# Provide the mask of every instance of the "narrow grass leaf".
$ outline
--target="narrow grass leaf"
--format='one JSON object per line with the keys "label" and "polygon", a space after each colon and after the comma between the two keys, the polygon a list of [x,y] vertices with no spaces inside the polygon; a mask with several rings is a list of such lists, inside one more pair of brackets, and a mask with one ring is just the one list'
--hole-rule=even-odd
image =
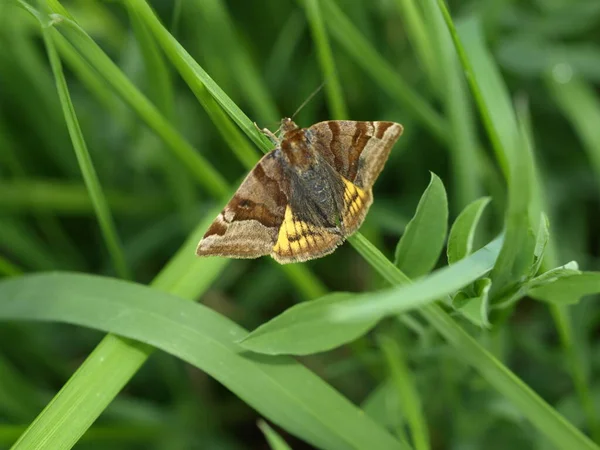
{"label": "narrow grass leaf", "polygon": [[510,154],[517,140],[517,128],[513,110],[508,96],[499,74],[494,65],[493,60],[484,44],[485,41],[477,18],[471,17],[462,21],[458,31],[453,22],[444,0],[438,0],[438,5],[445,20],[478,107],[481,116],[491,141],[499,164],[506,179],[509,179],[509,166]]}
{"label": "narrow grass leaf", "polygon": [[355,63],[363,68],[375,81],[385,91],[400,104],[404,106],[413,113],[432,134],[443,142],[447,141],[447,124],[437,111],[435,111],[428,102],[417,94],[401,76],[371,45],[361,34],[333,1],[324,1],[322,5],[324,14],[328,17],[326,23],[337,42],[354,59]]}
{"label": "narrow grass leaf", "polygon": [[563,305],[577,303],[584,296],[600,293],[600,272],[585,272],[578,274],[574,274],[560,277],[555,281],[533,289],[528,290],[527,294],[531,297],[551,303]]}
{"label": "narrow grass leaf", "polygon": [[103,191],[85,142],[71,99],[59,56],[54,45],[52,36],[55,30],[48,28],[40,22],[45,45],[49,57],[65,119],[80,168],[85,183],[103,236],[117,273],[121,278],[130,279],[132,274],[125,259],[121,244]]}
{"label": "narrow grass leaf", "polygon": [[476,230],[483,211],[490,201],[491,197],[484,197],[470,203],[459,215],[452,226],[448,237],[447,252],[448,263],[452,264],[471,254]]}
{"label": "narrow grass leaf", "polygon": [[[352,341],[364,334],[376,324],[377,319],[363,322],[352,322],[341,324],[333,324],[327,313],[331,307],[356,297],[358,294],[342,293],[333,293],[316,300],[295,305],[269,321],[260,326],[241,341],[240,345],[246,349],[259,353],[273,355],[284,354],[303,355],[326,351],[339,346],[343,343]],[[365,293],[358,296],[364,297]]]}
{"label": "narrow grass leaf", "polygon": [[[127,0],[130,5],[153,32],[157,40],[199,100],[213,119],[217,127],[221,127],[220,131],[226,139],[228,133],[237,133],[236,129],[231,127],[220,115],[222,111],[213,107],[206,94],[206,90],[244,132],[264,152],[271,150],[272,144],[263,134],[258,131],[254,124],[205,71],[189,54],[161,23],[145,0]],[[241,144],[245,146],[240,150],[230,145],[232,149],[245,164],[253,166],[257,158],[254,151],[245,144]]]}
{"label": "narrow grass leaf", "polygon": [[425,274],[433,269],[443,249],[447,231],[448,211],[448,205],[446,193],[442,182],[437,175],[432,173],[430,182],[419,202],[415,214],[406,227],[405,231],[396,248],[395,257],[395,265],[410,278],[416,278]]}
{"label": "narrow grass leaf", "polygon": [[284,22],[278,35],[275,39],[272,49],[265,65],[264,73],[268,84],[272,92],[277,91],[282,84],[285,76],[288,72],[293,63],[293,58],[304,34],[306,27],[306,21],[304,13],[299,9],[290,14],[289,18]]}
{"label": "narrow grass leaf", "polygon": [[387,364],[393,386],[400,401],[401,408],[408,424],[415,450],[427,450],[431,448],[427,423],[423,411],[422,405],[413,375],[402,352],[398,343],[389,337],[383,335],[378,338],[378,342]]}
{"label": "narrow grass leaf", "polygon": [[237,32],[225,2],[218,0],[204,0],[198,2],[194,2],[193,6],[199,8],[204,21],[207,25],[206,36],[210,36],[211,44],[219,49],[222,55],[227,55],[228,65],[232,73],[249,103],[251,109],[255,112],[260,123],[268,124],[279,120],[281,116],[257,67]]}
{"label": "narrow grass leaf", "polygon": [[455,187],[454,204],[455,211],[459,211],[470,202],[476,199],[481,191],[481,170],[478,163],[480,158],[474,118],[472,113],[471,100],[462,68],[458,60],[457,53],[448,30],[444,23],[444,20],[435,0],[424,0],[422,4],[425,19],[433,50],[436,55],[439,75],[444,74],[438,81],[438,91],[441,95],[450,126],[450,136],[448,148],[452,162],[452,169]]}
{"label": "narrow grass leaf", "polygon": [[333,119],[341,120],[349,118],[343,95],[341,84],[338,76],[336,72],[335,64],[321,10],[320,0],[304,0],[304,5],[306,10],[308,22],[311,30],[313,41],[317,51],[319,62],[325,83],[325,89],[327,96],[329,108]]}
{"label": "narrow grass leaf", "polygon": [[598,125],[600,121],[600,98],[592,85],[572,74],[572,68],[563,64],[558,64],[554,69],[552,77],[547,77],[547,86],[555,101],[578,134],[594,170],[597,178],[600,177],[600,133],[598,133]]}
{"label": "narrow grass leaf", "polygon": [[[317,447],[342,449],[375,447],[385,449],[401,449],[401,445],[342,396],[311,372],[290,358],[280,357],[255,357],[243,351],[235,342],[246,335],[245,330],[221,315],[207,308],[145,286],[89,275],[54,273],[13,278],[0,283],[0,317],[4,320],[58,321],[98,329],[141,341],[170,353],[203,370],[226,386],[242,399],[270,420]],[[69,448],[77,436],[55,435],[56,429],[51,429],[47,435],[39,435],[27,444],[22,439],[14,448]],[[98,400],[102,403],[105,391],[101,389],[95,392],[103,393]]]}
{"label": "narrow grass leaf", "polygon": [[416,54],[421,65],[429,79],[430,86],[439,93],[443,82],[442,72],[440,70],[440,62],[432,42],[420,2],[413,0],[395,0],[394,2],[401,18],[406,28],[405,32]]}
{"label": "narrow grass leaf", "polygon": [[55,18],[54,26],[67,35],[69,40],[89,62],[116,91],[120,96],[148,125],[167,145],[170,150],[174,153],[194,176],[195,180],[214,196],[221,196],[229,190],[226,181],[178,132],[158,110],[133,84],[88,35],[75,23],[59,16]]}
{"label": "narrow grass leaf", "polygon": [[291,448],[279,434],[263,420],[259,420],[257,425],[264,435],[268,443],[271,450],[291,450]]}

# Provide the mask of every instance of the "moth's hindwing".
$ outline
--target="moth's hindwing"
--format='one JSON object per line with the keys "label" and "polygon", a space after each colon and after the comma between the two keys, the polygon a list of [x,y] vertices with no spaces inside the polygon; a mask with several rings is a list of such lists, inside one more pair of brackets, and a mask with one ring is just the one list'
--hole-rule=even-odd
{"label": "moth's hindwing", "polygon": [[272,250],[271,256],[280,263],[298,262],[318,258],[333,252],[337,246],[341,244],[343,237],[338,233],[333,230],[318,226],[312,223],[302,220],[295,216],[290,206],[286,208],[284,219],[279,231],[277,240]]}
{"label": "moth's hindwing", "polygon": [[370,189],[365,191],[351,182],[344,178],[343,179],[345,185],[344,196],[344,209],[342,213],[343,229],[346,236],[353,234],[361,225],[365,218],[369,208],[372,203],[372,194]]}

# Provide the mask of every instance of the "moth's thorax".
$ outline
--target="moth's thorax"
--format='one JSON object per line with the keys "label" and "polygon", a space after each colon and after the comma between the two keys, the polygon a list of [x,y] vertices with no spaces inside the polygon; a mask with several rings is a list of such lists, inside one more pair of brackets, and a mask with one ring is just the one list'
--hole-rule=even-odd
{"label": "moth's thorax", "polygon": [[281,149],[285,157],[290,164],[297,169],[302,170],[306,170],[315,164],[315,158],[317,156],[311,146],[310,132],[308,130],[296,128],[289,131],[285,134],[281,142]]}

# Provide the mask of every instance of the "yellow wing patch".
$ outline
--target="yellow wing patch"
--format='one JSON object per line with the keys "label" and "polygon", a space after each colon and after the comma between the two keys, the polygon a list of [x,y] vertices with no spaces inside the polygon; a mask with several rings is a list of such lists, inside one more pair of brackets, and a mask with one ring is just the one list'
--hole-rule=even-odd
{"label": "yellow wing patch", "polygon": [[295,218],[289,205],[287,207],[285,213],[283,222],[279,230],[277,241],[273,248],[272,255],[277,261],[284,262],[304,261],[322,256],[332,252],[341,241],[341,236],[330,232],[325,229],[321,229],[310,223]]}
{"label": "yellow wing patch", "polygon": [[345,230],[348,235],[352,233],[361,225],[372,202],[372,196],[370,191],[365,191],[348,180],[344,178],[343,179],[345,185],[344,196],[344,210],[342,214],[342,218]]}

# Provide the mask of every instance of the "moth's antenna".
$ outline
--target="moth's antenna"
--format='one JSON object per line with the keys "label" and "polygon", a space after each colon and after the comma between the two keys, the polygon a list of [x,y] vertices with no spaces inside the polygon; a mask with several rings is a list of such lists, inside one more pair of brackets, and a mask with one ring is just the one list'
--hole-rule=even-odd
{"label": "moth's antenna", "polygon": [[317,87],[309,96],[297,109],[293,114],[291,117],[293,119],[307,103],[311,101],[316,94],[323,88],[327,81],[323,81],[320,86]]}

